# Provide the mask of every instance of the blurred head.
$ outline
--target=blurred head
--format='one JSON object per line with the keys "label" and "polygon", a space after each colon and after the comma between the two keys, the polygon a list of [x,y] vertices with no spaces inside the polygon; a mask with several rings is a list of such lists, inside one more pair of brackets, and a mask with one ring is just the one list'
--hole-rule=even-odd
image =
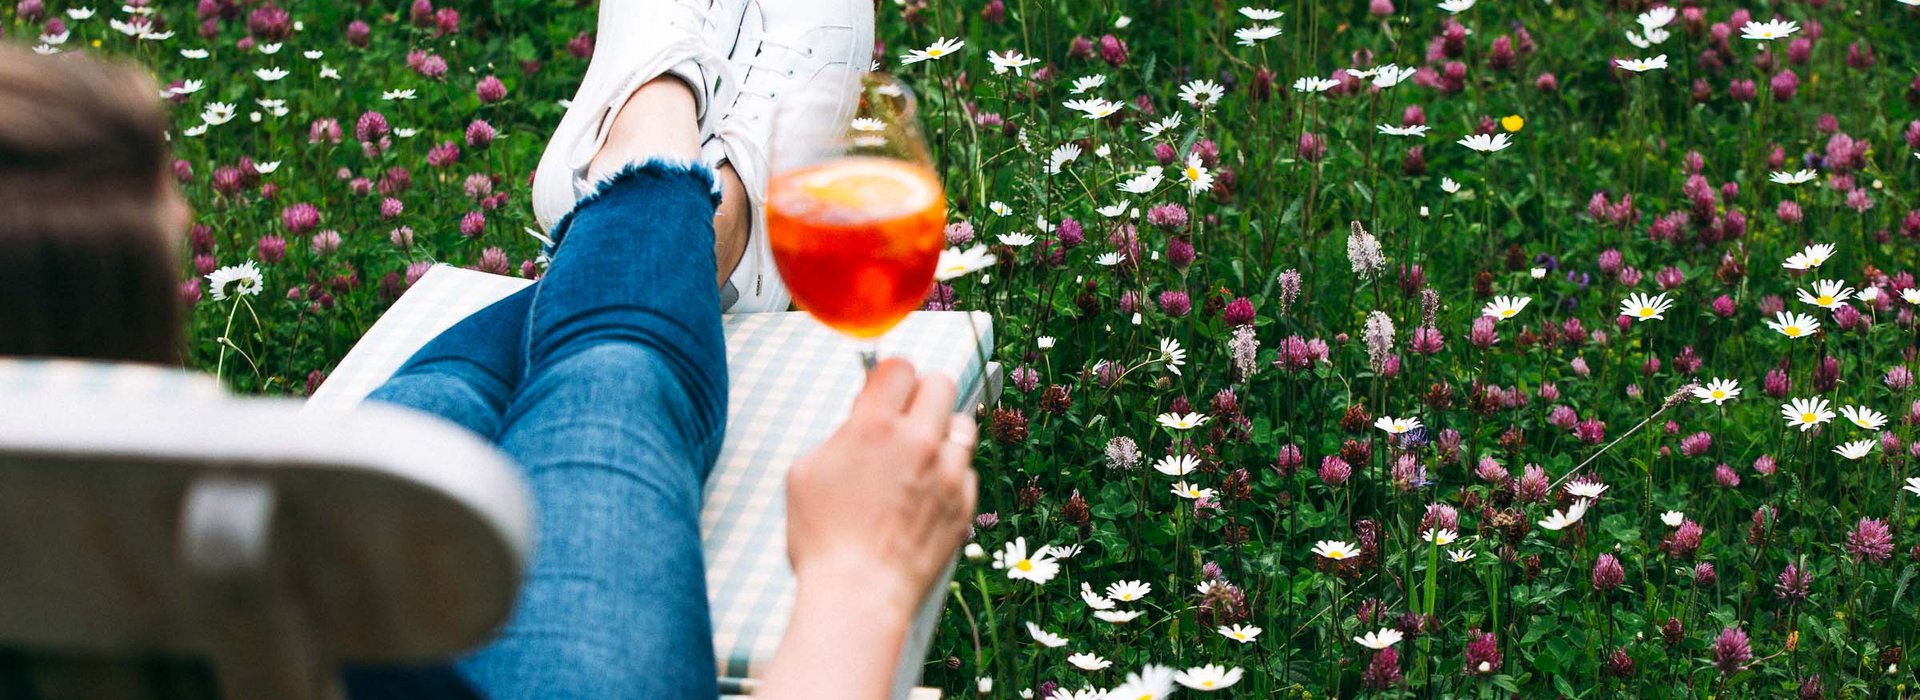
{"label": "blurred head", "polygon": [[182,325],[177,283],[180,240],[190,214],[165,171],[168,159],[158,87],[142,70],[76,55],[43,56],[0,44],[0,356],[62,357],[177,364],[182,357]]}

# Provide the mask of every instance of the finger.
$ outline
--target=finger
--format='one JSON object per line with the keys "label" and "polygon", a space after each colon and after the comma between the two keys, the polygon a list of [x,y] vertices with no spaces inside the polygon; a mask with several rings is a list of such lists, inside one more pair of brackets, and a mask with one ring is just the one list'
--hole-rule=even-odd
{"label": "finger", "polygon": [[947,439],[950,444],[964,447],[964,451],[969,463],[972,455],[972,451],[978,441],[978,426],[974,418],[968,414],[948,414],[949,426],[947,430]]}
{"label": "finger", "polygon": [[909,361],[898,358],[887,358],[868,373],[866,383],[855,400],[853,410],[856,414],[872,411],[887,416],[894,416],[903,412],[914,391],[916,380],[915,370]]}
{"label": "finger", "polygon": [[950,434],[950,416],[954,415],[953,411],[957,390],[953,381],[944,375],[936,374],[920,379],[906,411],[910,424],[923,426],[942,435]]}

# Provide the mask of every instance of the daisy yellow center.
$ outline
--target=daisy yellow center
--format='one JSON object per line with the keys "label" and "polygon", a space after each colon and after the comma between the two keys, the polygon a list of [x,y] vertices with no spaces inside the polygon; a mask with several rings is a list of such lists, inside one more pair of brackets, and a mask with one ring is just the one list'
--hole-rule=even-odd
{"label": "daisy yellow center", "polygon": [[1824,262],[1824,258],[1818,257],[1814,257],[1809,260],[1810,265],[1817,267]]}
{"label": "daisy yellow center", "polygon": [[930,48],[927,52],[928,55],[936,58],[944,55],[945,51],[940,48]]}
{"label": "daisy yellow center", "polygon": [[1331,559],[1339,560],[1347,557],[1345,551],[1335,550],[1328,553],[1327,557]]}
{"label": "daisy yellow center", "polygon": [[1652,307],[1641,307],[1639,310],[1639,316],[1643,318],[1650,317],[1656,313]]}
{"label": "daisy yellow center", "polygon": [[1816,304],[1822,306],[1828,306],[1834,303],[1834,298],[1830,295],[1822,295],[1816,298]]}
{"label": "daisy yellow center", "polygon": [[1184,170],[1185,177],[1189,180],[1198,180],[1200,176],[1199,168],[1190,166]]}
{"label": "daisy yellow center", "polygon": [[1504,309],[1500,311],[1501,318],[1510,318],[1518,312],[1513,309]]}
{"label": "daisy yellow center", "polygon": [[1212,688],[1215,684],[1215,682],[1211,680],[1202,681],[1203,687]]}
{"label": "daisy yellow center", "polygon": [[1023,572],[1030,572],[1033,568],[1032,560],[1023,559],[1015,563],[1014,568],[1015,568]]}
{"label": "daisy yellow center", "polygon": [[1801,422],[1806,423],[1814,423],[1817,419],[1816,414],[1808,412],[1809,413],[1802,413],[1800,417]]}
{"label": "daisy yellow center", "polygon": [[1802,333],[1800,327],[1794,325],[1790,325],[1783,328],[1783,333],[1791,337],[1796,337]]}
{"label": "daisy yellow center", "polygon": [[1726,398],[1726,393],[1721,390],[1713,390],[1711,393],[1712,398],[1719,399]]}
{"label": "daisy yellow center", "polygon": [[1138,696],[1137,700],[1155,700],[1155,699],[1152,693],[1146,693]]}
{"label": "daisy yellow center", "polygon": [[1853,421],[1856,425],[1864,428],[1868,426],[1868,421],[1861,419],[1854,419]]}

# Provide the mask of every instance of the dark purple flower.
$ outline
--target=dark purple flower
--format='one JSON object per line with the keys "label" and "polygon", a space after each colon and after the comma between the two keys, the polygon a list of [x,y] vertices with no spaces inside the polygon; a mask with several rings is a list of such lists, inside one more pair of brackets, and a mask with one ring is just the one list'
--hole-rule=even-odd
{"label": "dark purple flower", "polygon": [[1624,569],[1616,557],[1611,554],[1600,554],[1596,561],[1591,574],[1591,582],[1594,589],[1603,592],[1612,590],[1619,587],[1624,581]]}
{"label": "dark purple flower", "polygon": [[277,235],[269,234],[261,238],[257,244],[258,255],[262,262],[270,264],[279,262],[285,257],[287,246],[285,239]]}
{"label": "dark purple flower", "polygon": [[1191,302],[1187,293],[1179,290],[1167,290],[1160,292],[1157,296],[1157,301],[1161,311],[1171,317],[1177,318],[1185,316],[1191,309]]}
{"label": "dark purple flower", "polygon": [[476,94],[483,103],[491,104],[499,102],[507,98],[507,88],[497,76],[489,75],[480,80],[476,87]]}
{"label": "dark purple flower", "polygon": [[1893,550],[1893,539],[1889,529],[1884,521],[1872,518],[1861,518],[1847,537],[1845,548],[1858,561],[1884,562],[1890,557]]}
{"label": "dark purple flower", "polygon": [[1716,639],[1713,646],[1713,658],[1715,666],[1721,670],[1723,674],[1731,674],[1743,669],[1752,656],[1748,635],[1739,626],[1725,628]]}

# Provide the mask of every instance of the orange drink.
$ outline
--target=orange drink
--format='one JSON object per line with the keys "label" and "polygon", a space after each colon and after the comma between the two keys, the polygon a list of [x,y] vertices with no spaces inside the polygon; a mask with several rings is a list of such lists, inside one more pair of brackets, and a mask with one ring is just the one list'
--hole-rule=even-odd
{"label": "orange drink", "polygon": [[944,242],[945,203],[943,190],[935,175],[925,165],[896,159],[868,156],[847,156],[781,173],[770,181],[766,212],[770,244],[778,268],[796,303],[827,325],[856,338],[873,339],[885,333],[923,302],[934,282],[934,273]]}

